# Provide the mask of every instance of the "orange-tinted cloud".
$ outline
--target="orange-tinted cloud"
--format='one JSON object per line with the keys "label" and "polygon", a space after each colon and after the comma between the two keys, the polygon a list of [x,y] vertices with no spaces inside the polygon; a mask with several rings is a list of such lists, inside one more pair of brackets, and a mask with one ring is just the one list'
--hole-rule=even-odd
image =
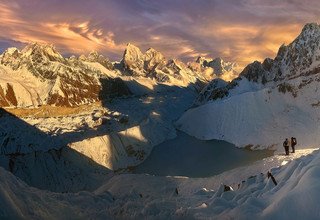
{"label": "orange-tinted cloud", "polygon": [[87,53],[94,50],[100,51],[107,50],[110,52],[120,53],[125,47],[125,45],[116,45],[114,38],[114,34],[110,31],[105,31],[101,28],[99,29],[90,27],[90,21],[84,21],[80,23],[69,23],[65,22],[53,23],[50,21],[27,21],[20,18],[13,5],[7,5],[3,3],[0,3],[0,30],[7,30],[0,32],[0,37],[24,43],[34,42],[49,43],[55,44],[58,48],[64,52],[80,54],[83,53]]}

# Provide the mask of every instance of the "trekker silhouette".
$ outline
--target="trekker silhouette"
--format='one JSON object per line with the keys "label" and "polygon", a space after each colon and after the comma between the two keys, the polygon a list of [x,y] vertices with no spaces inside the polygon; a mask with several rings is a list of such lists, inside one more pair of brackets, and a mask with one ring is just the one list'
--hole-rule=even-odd
{"label": "trekker silhouette", "polygon": [[288,139],[287,137],[283,143],[283,148],[284,146],[285,150],[286,155],[289,155],[289,144]]}
{"label": "trekker silhouette", "polygon": [[297,143],[297,141],[295,137],[291,137],[291,143],[292,153],[295,153],[295,146]]}

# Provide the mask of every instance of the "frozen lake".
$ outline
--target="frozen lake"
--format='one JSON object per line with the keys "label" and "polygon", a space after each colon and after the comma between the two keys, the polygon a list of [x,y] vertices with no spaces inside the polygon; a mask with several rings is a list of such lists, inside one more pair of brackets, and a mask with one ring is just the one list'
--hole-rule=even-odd
{"label": "frozen lake", "polygon": [[133,173],[143,173],[161,176],[176,176],[199,177],[207,177],[216,175],[228,170],[230,170],[242,166],[248,165],[256,161],[273,155],[273,151],[265,150],[254,151],[236,148],[236,146],[227,142],[215,140],[205,141],[199,140],[184,133],[178,131],[175,139],[167,141],[155,147],[148,158],[140,165],[134,168]]}

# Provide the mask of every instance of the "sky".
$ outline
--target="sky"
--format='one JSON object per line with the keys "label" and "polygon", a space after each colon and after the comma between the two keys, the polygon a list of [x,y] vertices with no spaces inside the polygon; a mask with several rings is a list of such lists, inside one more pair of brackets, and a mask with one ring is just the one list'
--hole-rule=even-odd
{"label": "sky", "polygon": [[186,62],[194,60],[199,56],[205,56],[209,58],[221,57],[226,60],[237,62],[242,68],[255,60],[263,61],[266,57],[274,58],[278,49],[283,43],[288,44],[298,36],[305,23],[318,22],[320,13],[320,1],[315,0],[162,0],[26,0],[0,0],[0,52],[11,46],[22,48],[27,42],[53,43],[61,54],[87,54],[92,51],[97,51],[112,60],[120,60],[127,43],[132,43],[137,46],[143,51],[151,47],[161,52],[168,58],[177,58]]}

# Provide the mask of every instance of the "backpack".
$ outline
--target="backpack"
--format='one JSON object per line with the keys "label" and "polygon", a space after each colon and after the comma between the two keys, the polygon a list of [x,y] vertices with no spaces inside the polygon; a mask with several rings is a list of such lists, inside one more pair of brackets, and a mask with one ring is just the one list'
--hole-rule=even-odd
{"label": "backpack", "polygon": [[296,138],[293,138],[292,141],[295,146],[297,143]]}

